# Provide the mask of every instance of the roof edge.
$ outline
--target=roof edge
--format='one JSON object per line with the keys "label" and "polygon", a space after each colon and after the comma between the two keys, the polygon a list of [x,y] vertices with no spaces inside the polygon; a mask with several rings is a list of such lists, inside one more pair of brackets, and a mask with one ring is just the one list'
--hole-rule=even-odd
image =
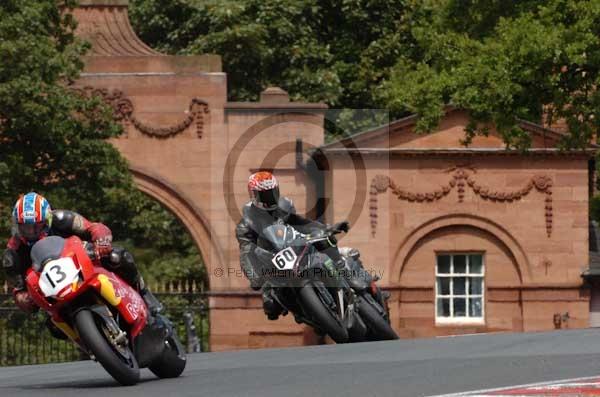
{"label": "roof edge", "polygon": [[[376,136],[379,134],[394,132],[409,126],[415,125],[418,120],[418,114],[413,114],[394,121],[392,121],[386,124],[353,134],[347,137],[341,138],[332,142],[322,145],[321,148],[326,149],[337,147],[346,147],[346,144],[359,138],[369,138],[369,135]],[[518,125],[525,131],[541,136],[547,136],[552,139],[559,140],[567,134],[543,126],[539,124],[518,118]],[[467,109],[462,109],[448,104],[444,109],[444,117],[455,111],[461,110],[468,111]],[[590,143],[589,148],[600,148],[600,144]]]}
{"label": "roof edge", "polygon": [[353,155],[376,155],[399,156],[467,156],[488,155],[511,156],[561,156],[570,157],[579,156],[589,158],[593,157],[596,153],[596,149],[591,148],[587,149],[583,149],[563,150],[555,148],[536,148],[524,150],[520,150],[499,148],[431,148],[425,149],[403,148],[351,148],[341,147],[329,148],[319,147],[309,151],[312,153],[318,153],[337,155],[348,154]]}

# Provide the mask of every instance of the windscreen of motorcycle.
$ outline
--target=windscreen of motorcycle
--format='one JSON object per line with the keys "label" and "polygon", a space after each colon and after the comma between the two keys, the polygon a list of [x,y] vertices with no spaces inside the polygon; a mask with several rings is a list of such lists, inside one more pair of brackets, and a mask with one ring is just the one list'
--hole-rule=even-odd
{"label": "windscreen of motorcycle", "polygon": [[280,224],[277,224],[266,227],[263,231],[264,238],[270,242],[276,250],[280,250],[290,245],[300,234],[293,227],[286,225]]}
{"label": "windscreen of motorcycle", "polygon": [[60,258],[65,244],[65,239],[58,236],[49,236],[35,243],[30,254],[32,263],[32,267],[35,271],[40,272],[43,264],[50,260],[54,260]]}

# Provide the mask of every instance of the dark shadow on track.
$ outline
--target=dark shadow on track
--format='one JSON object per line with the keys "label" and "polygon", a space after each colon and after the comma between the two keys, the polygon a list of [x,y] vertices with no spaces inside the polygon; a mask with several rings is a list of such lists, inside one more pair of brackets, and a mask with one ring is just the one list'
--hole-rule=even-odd
{"label": "dark shadow on track", "polygon": [[[67,382],[55,383],[36,384],[18,387],[19,389],[26,390],[38,390],[61,389],[86,389],[115,388],[121,390],[125,390],[129,388],[129,386],[122,386],[116,381],[112,379],[103,379],[101,380],[95,379],[93,380],[80,380]],[[150,378],[146,379],[141,379],[137,384],[142,384],[162,380],[158,378]]]}

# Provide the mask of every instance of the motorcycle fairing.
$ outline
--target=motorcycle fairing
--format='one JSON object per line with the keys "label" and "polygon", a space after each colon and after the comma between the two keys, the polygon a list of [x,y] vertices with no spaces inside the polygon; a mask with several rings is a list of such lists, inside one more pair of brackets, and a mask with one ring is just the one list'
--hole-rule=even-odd
{"label": "motorcycle fairing", "polygon": [[[29,292],[36,304],[46,311],[52,313],[52,322],[57,323],[67,323],[59,314],[61,309],[65,304],[73,302],[76,298],[87,292],[92,288],[109,304],[117,309],[121,316],[131,327],[130,337],[135,338],[145,326],[148,314],[146,305],[139,293],[116,275],[102,267],[94,265],[85,251],[81,240],[75,236],[66,239],[60,257],[71,257],[81,272],[79,283],[74,283],[65,293],[61,293],[60,299],[53,299],[52,302],[45,298],[39,286],[39,273],[30,268],[26,275],[26,284]],[[74,332],[64,332],[69,336]],[[44,268],[40,265],[39,272]],[[61,326],[57,326],[62,330]]]}
{"label": "motorcycle fairing", "polygon": [[147,308],[145,303],[137,291],[130,286],[116,275],[102,268],[96,268],[97,275],[88,282],[108,303],[117,309],[124,320],[132,326],[130,333],[132,337],[136,337],[145,326],[147,318]]}

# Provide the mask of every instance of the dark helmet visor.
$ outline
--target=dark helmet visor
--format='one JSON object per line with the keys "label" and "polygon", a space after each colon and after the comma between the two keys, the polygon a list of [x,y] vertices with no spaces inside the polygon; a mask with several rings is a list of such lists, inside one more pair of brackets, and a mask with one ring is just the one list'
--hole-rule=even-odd
{"label": "dark helmet visor", "polygon": [[264,191],[254,191],[256,203],[261,206],[265,209],[272,209],[276,208],[279,200],[279,189],[277,188]]}
{"label": "dark helmet visor", "polygon": [[18,232],[20,236],[30,241],[34,241],[39,239],[45,227],[45,223],[36,223],[32,224],[18,224]]}

